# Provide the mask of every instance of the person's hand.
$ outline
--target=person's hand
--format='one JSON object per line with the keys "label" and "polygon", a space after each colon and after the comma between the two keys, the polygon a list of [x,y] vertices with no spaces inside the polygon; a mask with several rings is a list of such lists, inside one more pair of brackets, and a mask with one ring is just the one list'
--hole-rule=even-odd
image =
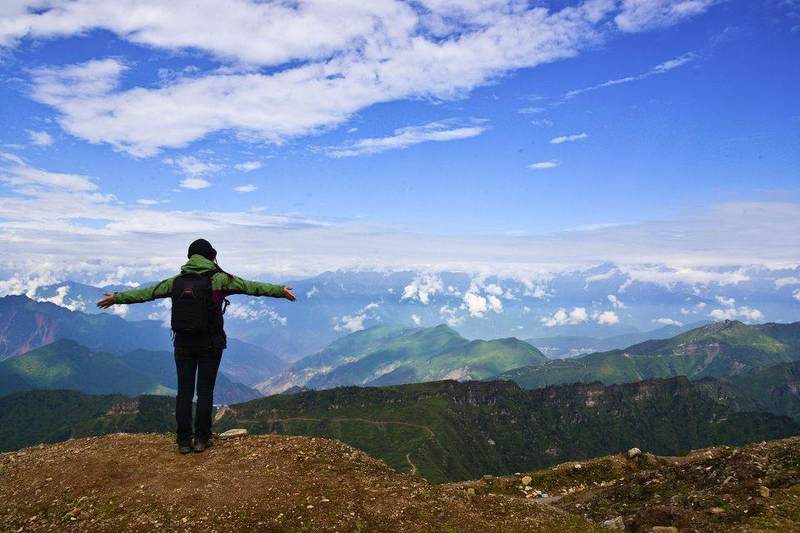
{"label": "person's hand", "polygon": [[114,305],[114,297],[113,293],[105,293],[105,297],[97,302],[96,306],[102,309],[106,309]]}
{"label": "person's hand", "polygon": [[293,287],[284,287],[283,290],[283,296],[287,299],[292,302],[296,300],[296,296],[291,292],[292,288]]}

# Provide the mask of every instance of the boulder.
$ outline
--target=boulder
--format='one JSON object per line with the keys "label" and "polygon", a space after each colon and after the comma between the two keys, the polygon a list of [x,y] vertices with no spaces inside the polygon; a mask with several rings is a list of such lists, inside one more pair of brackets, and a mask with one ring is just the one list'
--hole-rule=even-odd
{"label": "boulder", "polygon": [[246,436],[249,432],[243,428],[234,428],[236,429],[231,429],[224,432],[218,436],[223,439],[232,438],[237,438]]}

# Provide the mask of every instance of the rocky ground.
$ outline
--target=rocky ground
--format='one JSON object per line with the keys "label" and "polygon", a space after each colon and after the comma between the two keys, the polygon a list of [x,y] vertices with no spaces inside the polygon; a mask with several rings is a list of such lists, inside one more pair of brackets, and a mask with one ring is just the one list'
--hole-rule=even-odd
{"label": "rocky ground", "polygon": [[782,531],[800,531],[800,436],[737,448],[726,446],[697,450],[684,457],[659,457],[633,449],[629,453],[586,461],[565,463],[547,470],[497,478],[488,476],[481,480],[450,485],[468,493],[512,495],[530,501],[540,501],[575,516],[586,518],[602,528],[635,532]]}
{"label": "rocky ground", "polygon": [[800,531],[800,437],[735,448],[724,446],[695,451],[685,457],[658,457],[635,449],[626,454],[563,464],[546,470],[445,485],[434,485],[416,476],[399,473],[362,452],[334,440],[266,435],[221,440],[205,454],[178,455],[169,435],[117,434],[36,447],[0,455],[0,531],[284,531],[395,532],[589,531],[618,530],[661,533],[681,531]]}
{"label": "rocky ground", "polygon": [[391,532],[594,531],[592,522],[525,498],[494,494],[469,495],[459,488],[432,484],[415,476],[397,473],[382,462],[335,440],[265,435],[218,441],[213,448],[202,454],[179,455],[168,435],[117,434],[25,449],[0,455],[0,531],[288,531]]}

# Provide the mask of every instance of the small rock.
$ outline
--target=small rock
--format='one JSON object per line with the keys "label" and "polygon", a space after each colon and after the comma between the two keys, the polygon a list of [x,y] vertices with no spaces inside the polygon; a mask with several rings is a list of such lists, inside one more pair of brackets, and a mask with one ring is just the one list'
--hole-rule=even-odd
{"label": "small rock", "polygon": [[642,452],[639,448],[634,447],[634,448],[629,449],[627,453],[628,458],[634,458],[640,456]]}
{"label": "small rock", "polygon": [[625,527],[623,517],[619,516],[612,519],[606,520],[601,523],[600,526],[605,529],[618,530],[624,530]]}
{"label": "small rock", "polygon": [[488,474],[483,476],[483,480],[488,481],[493,480],[495,476],[489,475]]}
{"label": "small rock", "polygon": [[710,509],[710,511],[711,513],[717,515],[724,513],[724,509],[723,509],[719,507],[714,507]]}
{"label": "small rock", "polygon": [[530,476],[524,476],[523,478],[522,476],[521,483],[525,486],[530,485],[530,484],[532,481],[532,477]]}
{"label": "small rock", "polygon": [[676,527],[672,526],[655,526],[650,529],[651,533],[678,533],[678,529]]}
{"label": "small rock", "polygon": [[468,489],[467,487],[466,494],[471,497],[474,496],[475,496],[476,493],[474,488],[473,487],[469,487]]}
{"label": "small rock", "polygon": [[764,486],[760,487],[759,492],[760,496],[764,498],[769,498],[770,496],[770,490],[767,486]]}
{"label": "small rock", "polygon": [[236,429],[231,429],[224,432],[219,435],[219,437],[224,439],[228,438],[232,438],[243,437],[248,435],[248,430],[241,428],[234,428]]}
{"label": "small rock", "polygon": [[574,465],[573,464],[573,469],[577,470],[582,469],[582,464],[578,463]]}

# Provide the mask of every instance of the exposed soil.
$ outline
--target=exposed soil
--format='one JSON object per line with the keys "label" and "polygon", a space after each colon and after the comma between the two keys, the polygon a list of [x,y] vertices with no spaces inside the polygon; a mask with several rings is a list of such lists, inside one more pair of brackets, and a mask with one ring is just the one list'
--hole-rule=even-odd
{"label": "exposed soil", "polygon": [[472,495],[456,487],[431,484],[419,477],[398,473],[381,462],[340,442],[325,439],[267,435],[220,441],[204,454],[179,455],[169,435],[117,434],[25,449],[0,455],[0,528],[4,531],[236,531],[240,530],[374,532],[392,531],[431,532],[594,531],[596,526],[586,520],[540,503],[513,496],[493,494]]}
{"label": "exposed soil", "polygon": [[676,528],[680,531],[702,532],[715,531],[800,531],[800,436],[737,448],[724,446],[695,451],[684,457],[658,457],[650,454],[620,455],[579,462],[570,462],[542,471],[454,484],[450,486],[483,494],[493,493],[517,496],[522,499],[545,502],[576,516],[581,516],[599,524],[624,526],[625,531],[649,532],[656,526]]}

